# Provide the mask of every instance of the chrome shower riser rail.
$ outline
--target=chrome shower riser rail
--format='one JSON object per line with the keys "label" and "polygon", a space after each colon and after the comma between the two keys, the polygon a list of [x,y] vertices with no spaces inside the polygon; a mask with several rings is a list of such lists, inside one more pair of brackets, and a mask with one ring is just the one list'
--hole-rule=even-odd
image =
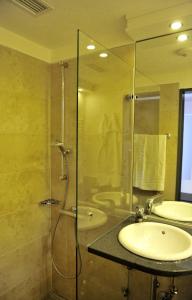
{"label": "chrome shower riser rail", "polygon": [[[64,143],[65,145],[65,69],[68,68],[68,63],[62,61],[60,62],[61,68],[61,122],[60,137],[61,141],[57,143],[57,146],[60,148],[61,152],[61,174],[59,177],[60,180],[65,180],[67,179],[65,174],[64,171],[64,155],[65,155],[71,152],[70,151],[69,149],[65,150]],[[60,146],[58,145],[59,143],[60,145]]]}

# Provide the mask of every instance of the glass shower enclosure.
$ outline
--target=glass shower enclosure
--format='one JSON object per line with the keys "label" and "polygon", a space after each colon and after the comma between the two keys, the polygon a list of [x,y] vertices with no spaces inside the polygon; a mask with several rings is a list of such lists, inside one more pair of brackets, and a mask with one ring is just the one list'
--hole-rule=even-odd
{"label": "glass shower enclosure", "polygon": [[78,168],[77,197],[77,230],[79,247],[77,248],[78,266],[77,295],[79,300],[98,299],[102,300],[109,299],[113,300],[125,298],[128,277],[127,268],[89,253],[86,246],[92,242],[126,217],[131,209],[132,186],[131,177],[132,162],[133,102],[131,98],[133,86],[133,78],[134,50],[133,46],[128,46],[110,49],[105,49],[101,44],[79,31],[78,58],[78,152],[77,164]]}

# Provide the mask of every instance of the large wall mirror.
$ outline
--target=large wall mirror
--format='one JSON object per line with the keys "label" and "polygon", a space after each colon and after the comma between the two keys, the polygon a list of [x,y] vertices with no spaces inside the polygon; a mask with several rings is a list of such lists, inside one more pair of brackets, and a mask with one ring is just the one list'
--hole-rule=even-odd
{"label": "large wall mirror", "polygon": [[192,89],[192,29],[183,33],[183,41],[179,41],[179,33],[172,34],[143,41],[136,43],[136,66],[135,89],[136,98],[135,103],[134,159],[133,191],[142,204],[150,196],[156,194],[162,194],[166,200],[177,200],[192,201]]}

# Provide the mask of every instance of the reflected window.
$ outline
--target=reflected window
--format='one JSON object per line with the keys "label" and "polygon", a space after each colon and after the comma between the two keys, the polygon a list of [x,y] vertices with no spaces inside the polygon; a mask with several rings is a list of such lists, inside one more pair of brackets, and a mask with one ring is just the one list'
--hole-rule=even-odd
{"label": "reflected window", "polygon": [[180,155],[179,188],[179,200],[192,202],[192,89],[187,89],[189,90],[181,90],[181,122],[180,139],[181,143],[180,144],[181,148]]}

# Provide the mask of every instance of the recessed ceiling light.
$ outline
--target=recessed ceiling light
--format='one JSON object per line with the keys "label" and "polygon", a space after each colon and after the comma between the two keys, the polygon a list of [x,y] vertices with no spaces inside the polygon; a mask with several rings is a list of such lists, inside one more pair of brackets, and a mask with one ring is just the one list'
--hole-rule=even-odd
{"label": "recessed ceiling light", "polygon": [[109,55],[105,52],[103,52],[98,55],[102,58],[107,58],[108,56]]}
{"label": "recessed ceiling light", "polygon": [[177,38],[177,39],[179,42],[183,42],[187,40],[188,40],[188,35],[186,34],[180,34]]}
{"label": "recessed ceiling light", "polygon": [[89,46],[88,44],[86,48],[89,50],[94,50],[96,48],[94,44],[89,44]]}
{"label": "recessed ceiling light", "polygon": [[183,24],[179,21],[176,21],[172,22],[170,26],[172,30],[177,30],[181,28]]}

